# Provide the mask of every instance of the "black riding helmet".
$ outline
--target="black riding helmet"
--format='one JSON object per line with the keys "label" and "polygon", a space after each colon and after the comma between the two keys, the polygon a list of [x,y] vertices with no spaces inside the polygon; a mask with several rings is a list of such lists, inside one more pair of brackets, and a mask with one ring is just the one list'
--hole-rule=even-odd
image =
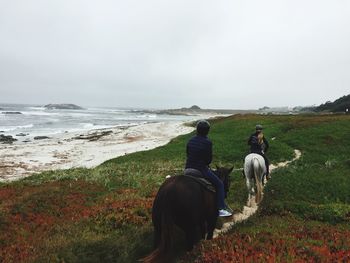
{"label": "black riding helmet", "polygon": [[204,136],[208,135],[210,127],[210,123],[208,121],[204,120],[200,120],[200,122],[199,120],[196,126],[197,134],[199,135]]}

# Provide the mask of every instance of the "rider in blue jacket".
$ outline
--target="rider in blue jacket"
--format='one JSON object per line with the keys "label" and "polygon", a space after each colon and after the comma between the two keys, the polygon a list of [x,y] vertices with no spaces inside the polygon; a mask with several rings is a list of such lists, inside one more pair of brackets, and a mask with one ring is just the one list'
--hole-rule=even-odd
{"label": "rider in blue jacket", "polygon": [[233,214],[225,209],[226,207],[224,200],[224,189],[223,182],[210,170],[209,166],[212,160],[212,143],[207,136],[209,132],[210,126],[209,122],[202,120],[197,123],[196,131],[197,129],[197,134],[188,141],[186,150],[187,156],[186,164],[185,169],[190,168],[199,170],[207,180],[211,182],[215,187],[217,191],[218,202],[219,216],[230,216]]}

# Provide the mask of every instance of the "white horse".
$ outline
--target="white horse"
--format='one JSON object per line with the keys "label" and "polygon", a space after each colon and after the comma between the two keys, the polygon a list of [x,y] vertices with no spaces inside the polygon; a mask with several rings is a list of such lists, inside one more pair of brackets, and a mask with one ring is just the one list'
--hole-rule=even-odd
{"label": "white horse", "polygon": [[[251,153],[245,157],[244,168],[244,173],[246,178],[246,182],[249,194],[249,196],[248,200],[250,206],[251,204],[252,196],[255,196],[255,201],[257,204],[261,201],[262,197],[263,184],[262,184],[264,176],[265,173],[266,175],[266,168],[264,159],[261,155],[253,153]],[[256,187],[256,191],[257,193],[255,195],[255,185]]]}

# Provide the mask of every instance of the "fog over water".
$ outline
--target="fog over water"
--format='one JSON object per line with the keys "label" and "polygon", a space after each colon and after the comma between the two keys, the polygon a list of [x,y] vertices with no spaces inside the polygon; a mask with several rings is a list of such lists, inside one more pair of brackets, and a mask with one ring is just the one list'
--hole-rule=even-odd
{"label": "fog over water", "polygon": [[80,0],[74,1],[13,0],[0,2],[0,103],[26,103],[35,104],[58,103],[73,103],[84,106],[163,108],[183,107],[197,104],[204,108],[231,108],[250,109],[265,106],[291,106],[319,104],[350,93],[350,2],[345,0],[279,1],[275,0],[259,1],[198,1],[166,1],[154,0],[144,1]]}

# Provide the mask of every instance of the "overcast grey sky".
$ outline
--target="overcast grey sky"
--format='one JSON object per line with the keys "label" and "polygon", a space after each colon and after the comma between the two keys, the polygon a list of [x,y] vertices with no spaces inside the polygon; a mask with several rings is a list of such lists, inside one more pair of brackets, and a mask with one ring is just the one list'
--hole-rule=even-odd
{"label": "overcast grey sky", "polygon": [[101,0],[97,1],[81,0],[0,0],[0,103],[33,103],[37,104],[69,102],[87,106],[108,106],[170,108],[197,105],[207,108],[258,108],[264,106],[291,106],[319,104],[350,93],[350,0],[293,0],[288,1],[274,0],[237,0],[233,1],[179,0],[173,1],[159,0],[137,1]]}

